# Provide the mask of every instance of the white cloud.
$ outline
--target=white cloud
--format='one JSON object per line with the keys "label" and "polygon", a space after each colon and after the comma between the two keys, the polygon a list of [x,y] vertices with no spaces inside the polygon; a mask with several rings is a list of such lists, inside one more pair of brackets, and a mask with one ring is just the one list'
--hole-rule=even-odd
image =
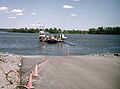
{"label": "white cloud", "polygon": [[35,26],[35,24],[30,24],[30,26]]}
{"label": "white cloud", "polygon": [[0,7],[0,11],[3,11],[8,9],[8,7]]}
{"label": "white cloud", "polygon": [[36,15],[36,13],[34,12],[30,13],[33,15]]}
{"label": "white cloud", "polygon": [[11,11],[11,12],[20,13],[21,13],[25,10],[23,9],[14,9],[12,10]]}
{"label": "white cloud", "polygon": [[75,7],[68,5],[64,5],[63,8],[71,9]]}
{"label": "white cloud", "polygon": [[40,23],[37,23],[39,24],[35,24],[38,26],[40,26]]}
{"label": "white cloud", "polygon": [[38,23],[29,23],[29,27],[32,28],[39,28],[40,26],[40,24]]}
{"label": "white cloud", "polygon": [[7,17],[11,19],[16,19],[16,17]]}
{"label": "white cloud", "polygon": [[21,16],[24,14],[22,13],[18,13],[15,15]]}
{"label": "white cloud", "polygon": [[35,23],[29,25],[32,26],[40,26],[39,22],[38,24],[33,24]]}
{"label": "white cloud", "polygon": [[75,1],[81,1],[79,0],[72,0]]}
{"label": "white cloud", "polygon": [[74,17],[79,15],[75,14],[72,13],[71,16],[75,16]]}
{"label": "white cloud", "polygon": [[37,10],[32,10],[35,12],[37,12]]}

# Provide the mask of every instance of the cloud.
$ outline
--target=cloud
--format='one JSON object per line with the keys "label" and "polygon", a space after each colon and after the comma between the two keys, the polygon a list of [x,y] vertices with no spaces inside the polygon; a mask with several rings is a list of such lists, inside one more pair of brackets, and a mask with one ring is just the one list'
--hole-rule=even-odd
{"label": "cloud", "polygon": [[38,23],[29,23],[29,27],[34,28],[39,28],[40,26],[40,24]]}
{"label": "cloud", "polygon": [[64,5],[63,8],[70,9],[75,8],[72,6],[68,5]]}
{"label": "cloud", "polygon": [[15,15],[20,16],[24,15],[22,14],[24,13],[18,13]]}
{"label": "cloud", "polygon": [[35,26],[35,24],[30,24],[30,26]]}
{"label": "cloud", "polygon": [[75,16],[74,17],[79,15],[75,14],[72,13],[71,16]]}
{"label": "cloud", "polygon": [[25,10],[23,9],[14,9],[12,10],[11,11],[11,12],[20,13],[21,13]]}
{"label": "cloud", "polygon": [[32,10],[35,12],[37,12],[37,10]]}
{"label": "cloud", "polygon": [[16,17],[12,16],[14,17],[7,17],[11,19],[16,19]]}
{"label": "cloud", "polygon": [[34,24],[30,24],[30,26],[40,26],[40,24],[36,24],[32,23]]}
{"label": "cloud", "polygon": [[40,23],[35,24],[38,26],[40,26]]}
{"label": "cloud", "polygon": [[30,13],[33,15],[36,15],[36,13],[34,12]]}
{"label": "cloud", "polygon": [[0,11],[4,11],[8,9],[8,7],[0,7]]}
{"label": "cloud", "polygon": [[81,1],[79,0],[72,0],[75,1]]}

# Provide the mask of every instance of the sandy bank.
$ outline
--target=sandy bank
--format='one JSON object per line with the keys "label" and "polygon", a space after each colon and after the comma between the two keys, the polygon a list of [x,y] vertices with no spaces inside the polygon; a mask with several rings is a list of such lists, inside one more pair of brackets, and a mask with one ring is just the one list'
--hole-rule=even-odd
{"label": "sandy bank", "polygon": [[21,60],[21,56],[15,55],[16,54],[4,53],[0,53],[0,89],[15,89],[19,83],[20,81],[19,82],[20,78],[19,73],[18,73],[20,69]]}
{"label": "sandy bank", "polygon": [[22,68],[23,75],[22,78],[23,82],[25,82],[31,69],[36,65],[34,64],[38,64],[42,63],[43,59],[45,59],[48,61],[39,73],[40,76],[38,78],[36,82],[33,82],[35,89],[120,89],[120,84],[119,86],[120,80],[120,57],[110,56],[101,56],[95,55],[93,56],[22,56],[23,65]]}

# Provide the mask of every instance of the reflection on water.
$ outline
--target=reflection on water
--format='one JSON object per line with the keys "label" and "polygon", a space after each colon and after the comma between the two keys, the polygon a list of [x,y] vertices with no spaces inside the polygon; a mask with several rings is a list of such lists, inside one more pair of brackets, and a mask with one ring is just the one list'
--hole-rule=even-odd
{"label": "reflection on water", "polygon": [[87,55],[93,53],[101,53],[105,52],[116,53],[120,53],[120,35],[91,35],[73,34],[69,34],[65,35],[69,38],[64,42],[62,42],[55,44],[49,44],[45,42],[40,42],[38,38],[38,33],[0,33],[0,52],[7,52],[19,54],[26,55]]}
{"label": "reflection on water", "polygon": [[[45,53],[49,55],[65,55],[69,55],[69,45],[66,45],[62,42],[61,42],[54,44],[50,44],[45,42],[41,42],[40,45],[40,50],[42,50],[43,55]],[[58,54],[58,53],[59,53],[60,54]]]}

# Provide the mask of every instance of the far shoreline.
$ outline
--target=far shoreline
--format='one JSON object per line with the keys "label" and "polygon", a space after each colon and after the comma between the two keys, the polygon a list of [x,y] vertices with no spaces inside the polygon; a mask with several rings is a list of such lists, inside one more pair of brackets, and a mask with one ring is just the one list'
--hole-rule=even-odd
{"label": "far shoreline", "polygon": [[26,28],[28,27],[22,28],[0,28],[0,31],[11,32],[15,32],[18,33],[16,32],[23,33],[39,33],[39,31],[43,31],[47,32],[51,34],[62,34],[60,33],[67,34],[101,34],[99,35],[105,34],[120,35],[120,27],[115,26],[117,27],[101,27],[103,26],[95,28],[90,28],[86,30],[78,29],[65,29],[67,30],[63,29],[54,27],[55,28],[41,28],[43,29],[39,28]]}

